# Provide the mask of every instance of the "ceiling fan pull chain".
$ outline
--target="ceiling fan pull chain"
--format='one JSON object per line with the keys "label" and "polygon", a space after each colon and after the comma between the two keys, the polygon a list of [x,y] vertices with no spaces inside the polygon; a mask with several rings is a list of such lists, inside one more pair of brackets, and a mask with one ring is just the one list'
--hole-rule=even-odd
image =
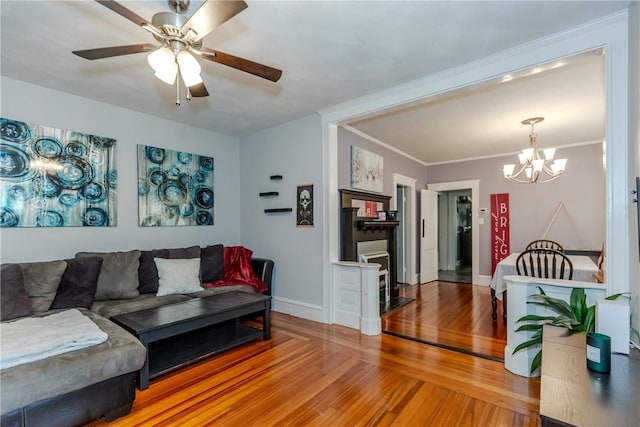
{"label": "ceiling fan pull chain", "polygon": [[186,97],[187,101],[191,101],[191,93],[189,87],[186,87],[187,94]]}
{"label": "ceiling fan pull chain", "polygon": [[179,95],[180,97],[179,85],[180,87],[179,80],[178,78],[176,81],[176,106],[180,106],[181,105]]}

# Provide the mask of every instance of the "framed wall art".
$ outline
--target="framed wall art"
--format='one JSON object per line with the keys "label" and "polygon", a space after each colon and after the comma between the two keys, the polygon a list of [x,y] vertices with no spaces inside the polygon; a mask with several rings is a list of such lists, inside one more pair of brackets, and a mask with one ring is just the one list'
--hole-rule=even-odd
{"label": "framed wall art", "polygon": [[0,227],[69,227],[82,226],[101,227],[116,226],[117,172],[115,166],[115,157],[116,140],[108,137],[93,135],[5,118],[0,118]]}
{"label": "framed wall art", "polygon": [[138,145],[138,182],[139,226],[145,227],[162,226],[201,226],[214,224],[214,159],[211,157],[150,146]]}
{"label": "framed wall art", "polygon": [[353,188],[381,193],[383,192],[383,157],[379,155],[356,146],[352,144],[351,157],[351,184]]}
{"label": "framed wall art", "polygon": [[297,187],[297,218],[296,225],[302,227],[314,225],[313,210],[313,185],[302,185]]}

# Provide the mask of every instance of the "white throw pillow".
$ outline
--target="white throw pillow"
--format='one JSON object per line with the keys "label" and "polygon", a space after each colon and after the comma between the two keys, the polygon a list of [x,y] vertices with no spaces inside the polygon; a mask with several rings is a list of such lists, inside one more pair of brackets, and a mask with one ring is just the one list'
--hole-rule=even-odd
{"label": "white throw pillow", "polygon": [[182,293],[190,293],[203,290],[200,283],[200,258],[184,259],[174,259],[154,258],[158,273],[159,279],[159,284],[157,296]]}

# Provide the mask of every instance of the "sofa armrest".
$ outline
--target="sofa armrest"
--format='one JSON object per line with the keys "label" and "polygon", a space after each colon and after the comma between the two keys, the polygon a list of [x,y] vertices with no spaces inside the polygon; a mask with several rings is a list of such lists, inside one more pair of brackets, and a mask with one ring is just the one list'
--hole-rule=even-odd
{"label": "sofa armrest", "polygon": [[262,293],[266,295],[271,295],[272,287],[272,280],[274,264],[273,260],[262,258],[251,258],[251,264],[253,269],[256,274],[266,285],[268,289]]}

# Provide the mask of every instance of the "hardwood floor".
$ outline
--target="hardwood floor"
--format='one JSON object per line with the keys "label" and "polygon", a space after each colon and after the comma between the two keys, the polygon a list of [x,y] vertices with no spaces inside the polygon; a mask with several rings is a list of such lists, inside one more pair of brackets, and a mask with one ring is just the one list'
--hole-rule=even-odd
{"label": "hardwood floor", "polygon": [[469,353],[502,361],[504,357],[504,349],[506,342],[506,327],[502,319],[502,307],[499,303],[497,322],[493,322],[491,316],[491,299],[489,287],[460,283],[434,281],[421,285],[401,287],[401,296],[415,298],[412,302],[382,317],[382,330],[388,333],[437,345],[447,348],[459,349]]}
{"label": "hardwood floor", "polygon": [[372,337],[361,335],[357,330],[309,321],[273,312],[272,340],[248,344],[153,381],[149,389],[138,393],[131,414],[111,423],[97,422],[91,425],[128,426],[372,426],[538,426],[539,386],[538,379],[531,380],[511,374],[500,363],[384,334]]}

